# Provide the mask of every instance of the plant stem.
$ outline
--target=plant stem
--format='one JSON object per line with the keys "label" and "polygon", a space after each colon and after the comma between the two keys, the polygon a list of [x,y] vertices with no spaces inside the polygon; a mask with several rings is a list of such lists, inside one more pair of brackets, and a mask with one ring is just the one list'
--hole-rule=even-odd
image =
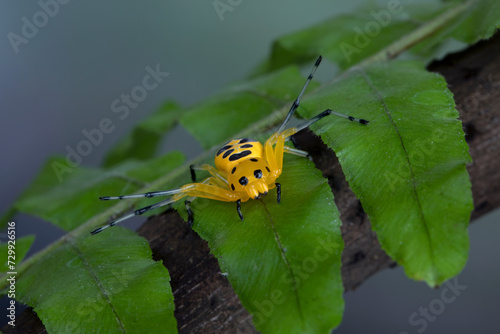
{"label": "plant stem", "polygon": [[422,25],[408,34],[403,36],[388,46],[359,63],[358,66],[365,66],[375,62],[393,59],[403,52],[409,49],[423,40],[439,31],[464,11],[468,9],[479,0],[470,0],[464,3],[460,3],[446,11],[440,15]]}

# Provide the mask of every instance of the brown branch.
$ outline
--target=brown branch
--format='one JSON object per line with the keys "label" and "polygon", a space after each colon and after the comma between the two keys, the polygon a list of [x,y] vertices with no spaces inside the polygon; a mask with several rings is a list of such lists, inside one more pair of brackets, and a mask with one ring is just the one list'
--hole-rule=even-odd
{"label": "brown branch", "polygon": [[[217,261],[210,253],[206,242],[200,239],[194,232],[189,230],[177,213],[171,211],[151,218],[137,231],[150,242],[155,260],[163,260],[164,265],[169,269],[176,307],[175,313],[180,333],[256,333],[251,323],[251,316],[242,306],[237,296],[225,277],[221,275]],[[479,43],[462,52],[447,56],[444,60],[432,63],[429,70],[441,73],[446,79],[455,96],[474,163],[468,166],[471,179],[475,208],[472,214],[472,220],[500,206],[500,110],[500,33],[493,38]],[[315,163],[329,180],[343,221],[342,232],[345,243],[342,273],[345,289],[352,291],[375,272],[396,265],[381,248],[359,201],[349,189],[335,156],[311,133],[303,133],[297,139],[298,143],[313,155]],[[18,318],[16,329],[21,332],[45,332],[44,327],[30,308]],[[9,325],[1,329],[7,333],[13,333]]]}

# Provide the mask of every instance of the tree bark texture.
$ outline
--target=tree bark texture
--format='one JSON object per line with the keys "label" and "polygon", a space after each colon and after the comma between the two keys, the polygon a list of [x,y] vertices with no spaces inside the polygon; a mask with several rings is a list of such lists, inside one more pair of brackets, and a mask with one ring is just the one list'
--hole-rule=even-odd
{"label": "tree bark texture", "polygon": [[[255,333],[250,314],[243,308],[237,296],[225,276],[221,275],[217,260],[210,254],[208,246],[195,232],[191,231],[176,212],[168,211],[160,215],[151,217],[137,232],[149,241],[155,260],[162,260],[170,273],[175,302],[175,313],[180,333]],[[444,76],[456,99],[473,162],[467,167],[471,178],[475,210],[471,213],[473,220],[500,206],[500,34],[496,34],[493,38],[479,43],[461,52],[449,55],[442,60],[431,63],[427,68]],[[303,132],[296,137],[298,144],[312,155],[316,165],[328,179],[343,221],[342,230],[345,247],[342,258],[342,274],[345,290],[353,290],[369,277],[380,270],[397,265],[382,250],[359,201],[349,188],[334,153],[330,150],[311,132]],[[8,325],[1,329],[5,333],[45,333],[45,328],[31,308],[18,317],[17,325],[14,330]]]}

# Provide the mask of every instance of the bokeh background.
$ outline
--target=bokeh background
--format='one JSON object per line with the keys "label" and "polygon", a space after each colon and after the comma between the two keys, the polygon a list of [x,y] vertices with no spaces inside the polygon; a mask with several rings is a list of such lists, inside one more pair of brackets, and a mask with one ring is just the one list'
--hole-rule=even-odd
{"label": "bokeh background", "polygon": [[[81,131],[95,129],[103,117],[116,118],[110,109],[111,102],[141,83],[148,65],[154,68],[158,63],[162,71],[169,72],[169,76],[134,109],[125,120],[113,122],[117,126],[81,163],[86,166],[98,166],[106,152],[139,121],[155,110],[165,101],[171,99],[187,107],[213,94],[231,82],[243,79],[268,55],[274,39],[342,13],[354,11],[366,2],[361,0],[341,1],[291,1],[235,0],[222,2],[235,4],[220,17],[211,1],[150,1],[146,2],[118,0],[93,1],[67,1],[26,44],[20,44],[16,53],[7,36],[10,32],[20,35],[24,16],[30,20],[42,7],[35,1],[1,1],[0,6],[0,166],[1,188],[0,212],[4,213],[29,184],[49,156],[66,154],[66,145],[73,147],[84,137]],[[500,225],[500,211],[496,210],[470,226],[471,246],[469,263],[457,279],[457,284],[467,287],[433,319],[426,321],[425,333],[500,333],[499,314],[498,264]],[[431,290],[423,283],[407,280],[401,267],[376,274],[355,291],[345,293],[346,307],[344,319],[336,333],[421,333],[423,316],[416,317],[417,325],[412,325],[408,320],[412,313],[440,304],[441,289]],[[15,217],[18,237],[37,234],[30,255],[65,233],[46,222],[27,215],[20,214]],[[201,147],[179,126],[164,140],[161,152],[179,148],[190,158],[200,153]],[[335,71],[335,67],[324,62],[316,78],[321,81],[330,78]],[[0,310],[2,326],[8,321]],[[388,0],[377,2],[386,7]],[[5,298],[0,306],[5,311]],[[403,6],[411,1],[401,0]]]}

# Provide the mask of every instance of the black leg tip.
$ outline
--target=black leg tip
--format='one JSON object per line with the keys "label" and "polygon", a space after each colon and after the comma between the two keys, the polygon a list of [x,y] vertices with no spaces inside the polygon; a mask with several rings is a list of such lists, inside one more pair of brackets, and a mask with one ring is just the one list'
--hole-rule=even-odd
{"label": "black leg tip", "polygon": [[368,124],[369,122],[369,121],[364,119],[360,119],[359,123],[363,124],[364,125]]}
{"label": "black leg tip", "polygon": [[89,233],[92,235],[94,235],[99,233],[104,229],[101,228],[99,228]]}
{"label": "black leg tip", "polygon": [[194,166],[193,164],[192,164],[189,166],[191,175],[192,182],[196,182],[196,176],[194,168],[193,170]]}
{"label": "black leg tip", "polygon": [[281,200],[281,184],[279,183],[275,183],[277,190],[277,203],[279,204]]}
{"label": "black leg tip", "polygon": [[320,55],[317,60],[315,64],[315,66],[319,66],[319,64],[320,64],[322,60],[322,56]]}
{"label": "black leg tip", "polygon": [[241,200],[237,200],[236,202],[237,208],[237,212],[241,221],[243,221],[244,220],[243,215],[241,211]]}
{"label": "black leg tip", "polygon": [[186,200],[184,204],[185,204],[186,210],[188,214],[188,226],[191,230],[194,223],[194,216],[193,212],[190,207],[189,204],[192,202],[188,200]]}
{"label": "black leg tip", "polygon": [[326,110],[322,112],[322,113],[317,116],[319,118],[325,117],[331,114],[332,110],[330,109],[326,109]]}

